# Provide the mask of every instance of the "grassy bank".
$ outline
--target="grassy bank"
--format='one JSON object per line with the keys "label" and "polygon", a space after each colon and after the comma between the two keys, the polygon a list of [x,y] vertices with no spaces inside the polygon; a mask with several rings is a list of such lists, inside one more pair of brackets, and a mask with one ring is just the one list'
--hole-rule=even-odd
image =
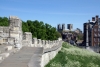
{"label": "grassy bank", "polygon": [[55,57],[55,58],[50,61],[45,67],[100,67],[100,54],[99,54],[92,52],[91,52],[87,50],[76,47],[71,45],[67,43],[63,43],[62,48]]}

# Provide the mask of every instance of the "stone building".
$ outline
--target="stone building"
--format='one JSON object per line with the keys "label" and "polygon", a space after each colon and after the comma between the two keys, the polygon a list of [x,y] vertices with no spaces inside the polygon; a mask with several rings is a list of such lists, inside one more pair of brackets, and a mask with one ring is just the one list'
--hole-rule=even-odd
{"label": "stone building", "polygon": [[65,29],[65,24],[62,24],[62,31],[66,30]]}
{"label": "stone building", "polygon": [[62,31],[61,24],[58,24],[57,27],[57,31],[61,32]]}
{"label": "stone building", "polygon": [[58,33],[59,32],[68,31],[72,31],[73,27],[73,25],[71,24],[67,24],[67,30],[65,24],[62,24],[62,28],[60,23],[59,25],[58,23],[57,28]]}
{"label": "stone building", "polygon": [[73,29],[73,25],[71,24],[67,24],[67,29],[72,30]]}
{"label": "stone building", "polygon": [[100,42],[100,20],[99,16],[95,16],[97,17],[92,17],[92,21],[89,20],[87,23],[84,23],[84,41],[84,45],[87,45],[85,43],[86,43],[90,46],[99,46]]}
{"label": "stone building", "polygon": [[82,34],[82,32],[79,28],[75,28],[77,29],[73,31],[77,32],[76,33]]}

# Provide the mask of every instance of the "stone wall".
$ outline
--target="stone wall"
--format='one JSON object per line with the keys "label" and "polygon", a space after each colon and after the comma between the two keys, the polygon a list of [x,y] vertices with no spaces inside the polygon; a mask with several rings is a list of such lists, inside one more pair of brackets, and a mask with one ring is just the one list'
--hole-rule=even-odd
{"label": "stone wall", "polygon": [[[52,40],[54,41],[47,40],[43,40],[35,38],[33,38],[32,41],[32,45],[30,46],[35,47],[43,47],[44,49],[51,48],[57,45],[59,41],[63,40],[60,38],[57,39],[59,40]],[[30,39],[30,41],[31,41],[31,40]]]}
{"label": "stone wall", "polygon": [[22,45],[22,22],[18,17],[14,16],[10,16],[9,19],[9,26],[5,27],[6,26],[0,26],[0,44],[4,44],[5,43],[12,45],[19,45],[17,44]]}
{"label": "stone wall", "polygon": [[30,32],[25,32],[23,35],[23,41],[22,42],[23,46],[28,46],[32,47],[32,33]]}
{"label": "stone wall", "polygon": [[5,43],[10,45],[14,45],[15,47],[20,48],[23,46],[36,47],[44,47],[44,49],[48,48],[52,48],[55,44],[55,42],[59,41],[60,39],[53,41],[47,40],[43,40],[35,38],[32,39],[32,33],[30,32],[24,32],[23,34],[22,29],[22,22],[18,17],[14,16],[10,16],[9,19],[9,26],[7,27],[1,26],[0,29],[0,44],[4,44]]}
{"label": "stone wall", "polygon": [[61,50],[62,45],[62,41],[61,40],[59,41],[56,43],[55,42],[55,46],[51,48],[44,49],[43,52],[44,50],[41,60],[41,67],[44,67],[48,62],[54,58],[59,51],[60,50]]}
{"label": "stone wall", "polygon": [[15,47],[20,49],[21,48],[24,46],[29,47],[42,47],[43,49],[43,53],[41,53],[41,64],[40,62],[41,66],[42,67],[44,67],[51,59],[55,57],[58,52],[61,48],[62,43],[62,39],[60,38],[57,39],[59,40],[52,40],[54,41],[47,40],[43,40],[35,38],[32,39],[32,33],[30,32],[24,32],[23,34],[22,29],[22,22],[18,17],[14,16],[10,16],[9,19],[9,26],[7,27],[0,26],[0,44],[3,44],[15,46]]}
{"label": "stone wall", "polygon": [[10,16],[9,18],[10,26],[10,38],[14,38],[14,42],[16,47],[21,48],[22,46],[22,22],[18,17],[14,16]]}
{"label": "stone wall", "polygon": [[[33,46],[41,49],[41,51],[36,51],[37,53],[33,55],[29,63],[27,64],[29,64],[28,67],[37,67],[37,65],[40,67],[44,67],[48,62],[54,58],[59,51],[60,49],[61,51],[62,44],[63,42],[61,38],[58,38],[58,40],[52,40],[54,41],[47,40],[43,40],[35,38],[32,39],[32,44]],[[35,64],[36,62],[37,64]],[[38,55],[38,53],[39,53],[39,54]],[[37,59],[37,60],[36,61],[36,59]],[[34,63],[33,64],[33,62],[34,62]],[[38,62],[39,62],[40,63],[38,63]]]}

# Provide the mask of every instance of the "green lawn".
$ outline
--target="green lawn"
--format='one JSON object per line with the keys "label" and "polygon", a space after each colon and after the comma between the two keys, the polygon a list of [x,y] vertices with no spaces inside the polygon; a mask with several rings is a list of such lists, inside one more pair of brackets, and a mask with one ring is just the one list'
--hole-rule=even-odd
{"label": "green lawn", "polygon": [[100,67],[100,54],[93,52],[83,49],[73,46],[67,43],[63,43],[62,48],[55,57],[56,58],[54,58],[44,67]]}

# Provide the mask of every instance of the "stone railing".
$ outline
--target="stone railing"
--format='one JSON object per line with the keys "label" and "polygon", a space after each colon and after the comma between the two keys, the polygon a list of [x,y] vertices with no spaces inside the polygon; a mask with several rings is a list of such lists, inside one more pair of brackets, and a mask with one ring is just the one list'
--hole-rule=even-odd
{"label": "stone railing", "polygon": [[41,63],[41,67],[44,67],[48,62],[54,58],[59,51],[60,50],[61,50],[62,45],[62,41],[58,41],[58,42],[54,44],[56,45],[51,48],[44,49],[43,52]]}

